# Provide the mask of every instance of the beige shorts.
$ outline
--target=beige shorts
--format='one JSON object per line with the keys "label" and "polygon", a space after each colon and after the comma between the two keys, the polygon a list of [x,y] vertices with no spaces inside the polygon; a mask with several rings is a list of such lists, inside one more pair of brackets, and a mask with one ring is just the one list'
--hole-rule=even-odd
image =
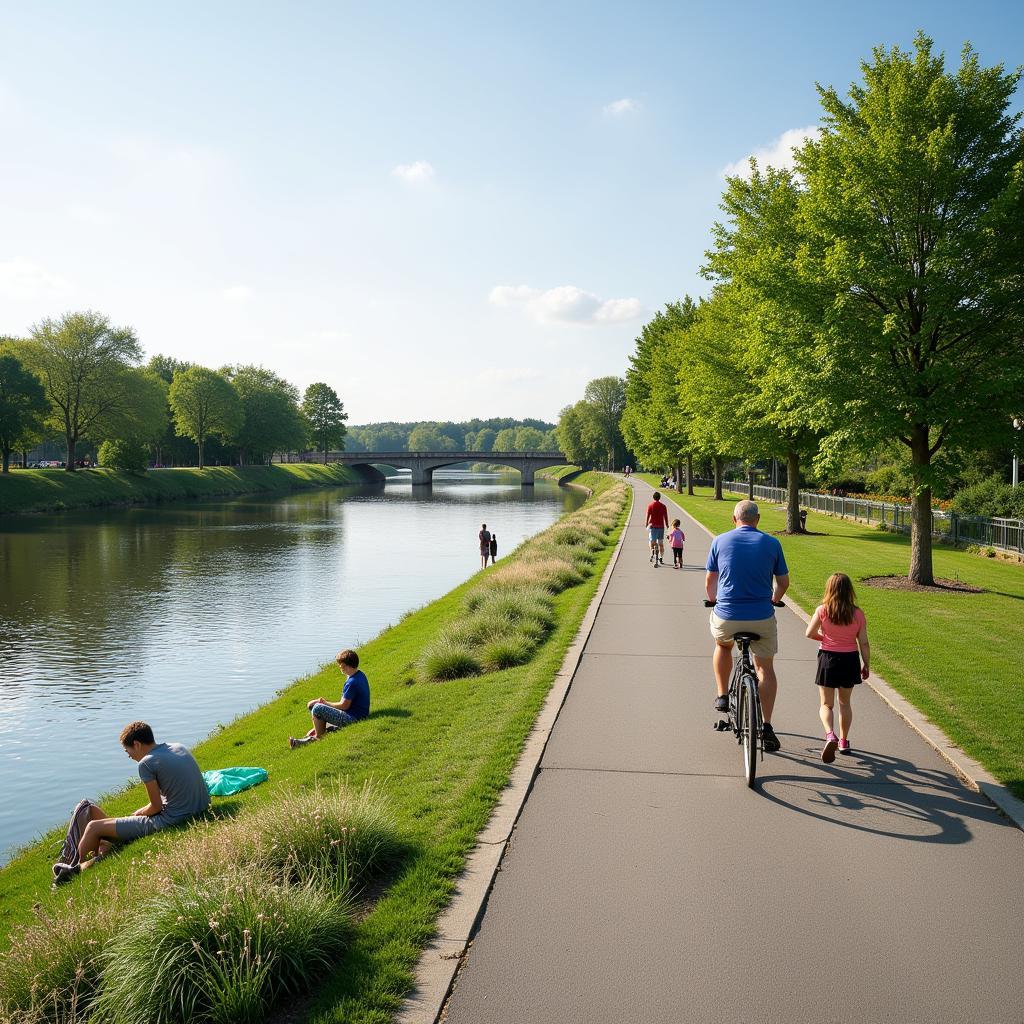
{"label": "beige shorts", "polygon": [[760,639],[749,644],[752,654],[759,657],[772,657],[777,653],[778,647],[777,624],[775,617],[759,620],[722,620],[713,611],[710,618],[710,632],[717,642],[724,644],[732,639],[736,632],[749,632],[759,634]]}

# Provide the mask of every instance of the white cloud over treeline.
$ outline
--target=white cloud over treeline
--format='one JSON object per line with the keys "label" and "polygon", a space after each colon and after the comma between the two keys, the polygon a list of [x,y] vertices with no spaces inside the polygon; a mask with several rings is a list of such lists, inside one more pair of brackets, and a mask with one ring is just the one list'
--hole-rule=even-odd
{"label": "white cloud over treeline", "polygon": [[543,290],[524,285],[515,286],[501,285],[493,288],[489,295],[489,302],[500,307],[521,307],[533,318],[541,323],[593,325],[612,324],[638,319],[644,311],[638,298],[602,299],[592,293],[570,285],[565,285]]}

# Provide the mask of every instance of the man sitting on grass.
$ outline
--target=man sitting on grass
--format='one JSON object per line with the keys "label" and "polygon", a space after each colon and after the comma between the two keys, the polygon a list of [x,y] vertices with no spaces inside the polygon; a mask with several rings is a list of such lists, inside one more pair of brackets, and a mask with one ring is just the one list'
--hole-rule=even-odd
{"label": "man sitting on grass", "polygon": [[146,722],[137,721],[129,724],[121,732],[120,741],[127,755],[138,764],[138,772],[147,792],[148,802],[128,817],[110,818],[99,806],[91,805],[89,818],[78,846],[79,863],[65,866],[57,875],[57,881],[61,882],[93,864],[97,853],[106,853],[110,846],[109,840],[124,842],[146,836],[169,826],[179,824],[206,811],[210,803],[210,794],[197,763],[188,749],[179,743],[156,743],[152,729]]}
{"label": "man sitting on grass", "polygon": [[311,711],[312,727],[304,738],[289,737],[290,749],[313,742],[323,737],[326,731],[344,727],[367,717],[370,709],[370,693],[368,680],[364,673],[358,669],[359,659],[355,651],[345,649],[337,655],[336,662],[346,678],[343,689],[341,702],[332,702],[320,697],[308,702],[306,707]]}

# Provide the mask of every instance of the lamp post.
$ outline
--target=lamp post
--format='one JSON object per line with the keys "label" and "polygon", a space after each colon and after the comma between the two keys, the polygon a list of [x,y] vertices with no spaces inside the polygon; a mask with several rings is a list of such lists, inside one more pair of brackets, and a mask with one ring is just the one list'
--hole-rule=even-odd
{"label": "lamp post", "polygon": [[[1013,487],[1017,487],[1019,482],[1019,457],[1015,448],[1012,460],[1012,483]],[[1014,418],[1013,423],[1015,430],[1021,430],[1022,422],[1019,418]]]}

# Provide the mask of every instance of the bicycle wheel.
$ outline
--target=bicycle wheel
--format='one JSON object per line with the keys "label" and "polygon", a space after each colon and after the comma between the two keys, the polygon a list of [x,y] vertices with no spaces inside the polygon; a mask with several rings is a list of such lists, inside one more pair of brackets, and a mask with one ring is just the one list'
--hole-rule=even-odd
{"label": "bicycle wheel", "polygon": [[750,677],[745,677],[741,682],[740,705],[740,719],[739,723],[742,733],[745,778],[749,787],[753,788],[756,778],[758,743],[758,723],[756,685]]}

